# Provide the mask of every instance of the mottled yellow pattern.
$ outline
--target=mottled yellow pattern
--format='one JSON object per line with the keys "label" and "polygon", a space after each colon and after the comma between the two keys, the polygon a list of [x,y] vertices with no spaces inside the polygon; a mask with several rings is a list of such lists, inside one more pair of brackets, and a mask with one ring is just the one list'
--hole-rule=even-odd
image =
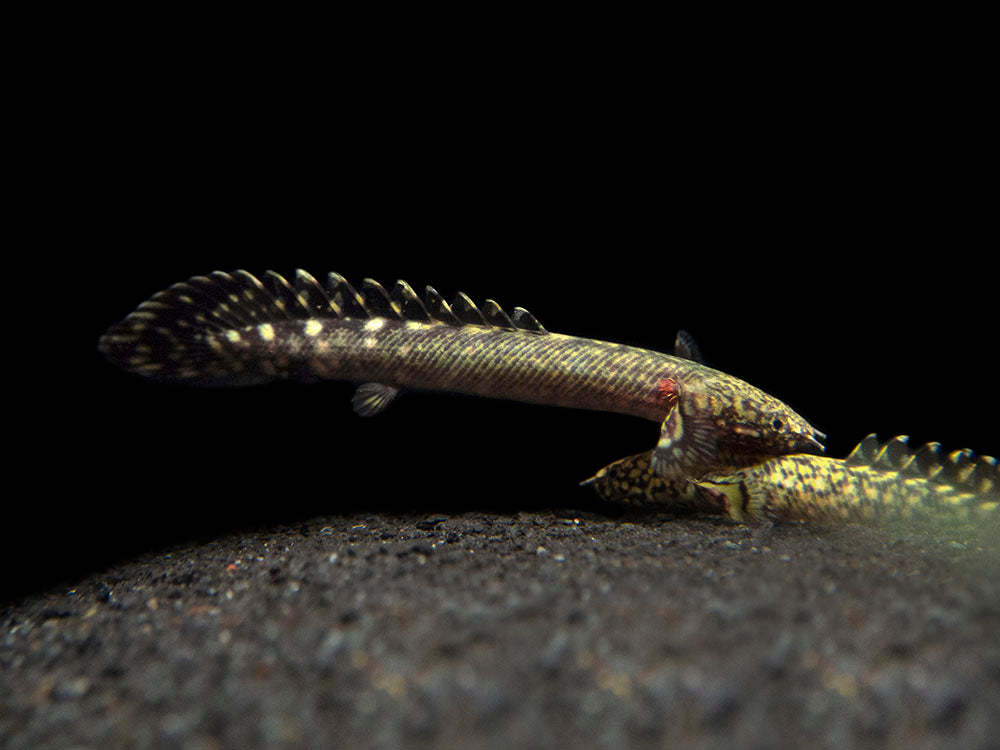
{"label": "mottled yellow pattern", "polygon": [[796,454],[766,459],[745,467],[722,468],[686,483],[657,476],[651,469],[651,451],[631,456],[605,467],[587,482],[606,500],[630,504],[692,510],[725,516],[736,521],[784,520],[819,523],[860,521],[871,523],[909,521],[920,522],[960,521],[987,518],[1000,519],[1000,473],[996,459],[959,450],[942,456],[938,444],[931,443],[911,453],[903,436],[882,444],[871,434],[845,459]]}

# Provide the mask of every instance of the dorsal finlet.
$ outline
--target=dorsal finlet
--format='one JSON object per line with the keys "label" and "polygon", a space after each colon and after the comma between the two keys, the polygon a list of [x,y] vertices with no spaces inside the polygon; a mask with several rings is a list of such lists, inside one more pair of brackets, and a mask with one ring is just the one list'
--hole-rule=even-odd
{"label": "dorsal finlet", "polygon": [[897,436],[888,441],[879,455],[878,464],[879,467],[887,470],[900,472],[906,469],[909,463],[913,460],[913,456],[908,447],[908,436]]}
{"label": "dorsal finlet", "polygon": [[900,435],[881,445],[874,433],[867,436],[844,460],[847,465],[864,466],[897,473],[904,477],[919,477],[937,485],[949,485],[954,489],[971,493],[978,498],[1000,501],[1000,462],[991,456],[977,455],[970,449],[960,449],[943,456],[939,442],[928,442],[915,451],[909,449],[907,436]]}
{"label": "dorsal finlet", "polygon": [[465,324],[473,325],[488,326],[488,322],[473,301],[464,292],[458,292],[451,306],[452,310],[460,321]]}
{"label": "dorsal finlet", "polygon": [[430,314],[435,320],[449,325],[460,326],[461,322],[455,315],[451,308],[441,295],[432,286],[427,286],[425,292],[425,305]]}
{"label": "dorsal finlet", "polygon": [[510,318],[507,314],[497,302],[491,299],[486,299],[481,308],[481,311],[489,324],[495,327],[509,329],[513,329],[514,325]]}
{"label": "dorsal finlet", "polygon": [[515,307],[512,312],[511,319],[516,328],[542,334],[549,333],[528,310],[521,307]]}
{"label": "dorsal finlet", "polygon": [[939,474],[942,468],[940,458],[940,444],[936,442],[929,442],[922,446],[916,453],[914,462],[923,476],[932,480]]}
{"label": "dorsal finlet", "polygon": [[365,307],[369,310],[371,317],[382,317],[392,320],[401,320],[401,310],[398,304],[394,303],[390,296],[378,281],[370,278],[364,278],[360,284],[365,301]]}
{"label": "dorsal finlet", "polygon": [[306,301],[300,297],[296,291],[283,276],[272,270],[267,270],[264,275],[263,283],[265,288],[274,298],[275,303],[285,316],[292,319],[304,317],[309,317],[312,313]]}
{"label": "dorsal finlet", "polygon": [[302,305],[308,309],[315,315],[322,317],[342,317],[342,313],[338,306],[331,301],[326,291],[312,275],[302,269],[296,269],[294,287]]}
{"label": "dorsal finlet", "polygon": [[343,276],[334,272],[329,272],[327,278],[327,296],[341,312],[344,317],[353,318],[366,318],[370,316],[363,297],[359,294]]}
{"label": "dorsal finlet", "polygon": [[851,452],[845,459],[846,463],[854,465],[870,465],[875,459],[880,448],[876,433],[871,433],[864,438]]}
{"label": "dorsal finlet", "polygon": [[430,322],[432,318],[423,302],[407,282],[398,279],[391,292],[391,298],[398,307],[404,319],[425,322]]}
{"label": "dorsal finlet", "polygon": [[154,295],[140,306],[137,315],[144,310],[152,314],[157,305],[189,310],[193,320],[219,330],[225,330],[284,319],[333,318],[381,318],[423,322],[439,322],[454,326],[472,325],[548,333],[534,316],[523,308],[514,308],[509,316],[493,299],[487,299],[481,309],[466,294],[459,292],[450,306],[433,287],[428,286],[422,299],[404,280],[397,280],[390,293],[373,278],[363,278],[358,291],[340,273],[328,272],[324,285],[304,269],[296,269],[291,281],[273,270],[266,270],[259,278],[242,269],[230,273],[215,271],[206,276],[195,276]]}

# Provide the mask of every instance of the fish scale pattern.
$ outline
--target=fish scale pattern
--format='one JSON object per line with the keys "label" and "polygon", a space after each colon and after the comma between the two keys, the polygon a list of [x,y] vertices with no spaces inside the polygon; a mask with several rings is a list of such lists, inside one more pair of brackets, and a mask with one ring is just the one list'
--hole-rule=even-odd
{"label": "fish scale pattern", "polygon": [[844,460],[802,453],[775,457],[744,467],[734,467],[698,478],[677,481],[655,475],[650,451],[613,462],[587,481],[607,501],[639,506],[678,509],[725,516],[733,520],[755,522],[774,520],[819,523],[863,522],[867,523],[1000,521],[1000,471],[997,459],[965,449],[943,454],[939,443],[928,443],[914,451],[909,448],[907,436],[898,436],[882,443],[871,433]]}
{"label": "fish scale pattern", "polygon": [[323,283],[301,269],[290,280],[271,270],[259,277],[242,270],[193,277],[155,294],[102,336],[98,347],[111,362],[128,371],[159,381],[218,386],[259,384],[273,380],[349,380],[362,384],[352,403],[366,417],[379,413],[404,389],[448,391],[555,406],[615,412],[661,423],[656,471],[679,477],[819,447],[823,436],[784,403],[737,378],[697,362],[697,349],[688,337],[679,337],[678,356],[605,341],[548,332],[525,308],[515,307],[508,314],[492,299],[479,306],[460,292],[450,304],[430,286],[421,298],[406,282],[398,281],[389,291],[370,278],[356,288],[336,272],[328,274]]}

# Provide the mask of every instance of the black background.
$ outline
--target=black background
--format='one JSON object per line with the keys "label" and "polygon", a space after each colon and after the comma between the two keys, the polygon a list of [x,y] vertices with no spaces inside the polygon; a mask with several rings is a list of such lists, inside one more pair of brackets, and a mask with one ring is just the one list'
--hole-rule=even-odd
{"label": "black background", "polygon": [[246,527],[269,526],[345,509],[567,508],[592,504],[591,492],[575,485],[609,461],[653,446],[658,427],[630,418],[443,395],[407,394],[374,420],[352,415],[347,384],[202,390],[149,383],[113,369],[95,350],[98,335],[148,296],[174,282],[217,269],[337,271],[356,283],[369,275],[388,286],[396,279],[530,309],[548,329],[670,351],[678,327],[693,333],[709,363],[778,396],[829,436],[829,455],[843,456],[870,431],[997,455],[995,210],[983,184],[986,129],[976,82],[937,65],[831,49],[804,64],[801,50],[720,59],[638,45],[622,55],[589,43],[465,46],[397,46],[370,28],[356,45],[229,35],[222,46],[212,39],[150,35],[89,50],[83,66],[59,71],[47,160],[36,185],[46,209],[29,252],[38,271],[67,284],[45,336],[25,407],[31,417],[11,470],[30,481],[8,497],[9,587],[24,591],[138,552]]}

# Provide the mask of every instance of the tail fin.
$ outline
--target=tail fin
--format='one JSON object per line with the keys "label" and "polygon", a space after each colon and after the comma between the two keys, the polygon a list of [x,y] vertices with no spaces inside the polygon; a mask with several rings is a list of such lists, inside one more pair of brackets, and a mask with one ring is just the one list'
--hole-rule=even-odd
{"label": "tail fin", "polygon": [[288,322],[327,318],[381,318],[439,323],[454,326],[475,325],[523,330],[546,335],[546,329],[525,308],[515,307],[509,316],[495,301],[487,299],[481,309],[460,292],[450,306],[433,287],[428,287],[422,300],[405,281],[397,281],[389,293],[374,279],[363,279],[358,291],[339,274],[329,272],[323,285],[304,270],[297,270],[291,282],[269,270],[259,279],[242,269],[231,273],[217,271],[205,276],[197,276],[155,294],[101,337],[98,349],[118,367],[147,377],[203,385],[237,385],[262,383],[280,376],[315,378],[315,374],[294,371],[278,329]]}
{"label": "tail fin", "polygon": [[206,276],[197,276],[155,294],[120,322],[108,329],[99,341],[98,348],[111,362],[125,370],[154,379],[175,380],[202,385],[249,385],[273,379],[274,373],[255,365],[245,348],[238,345],[249,328],[255,328],[261,341],[266,344],[267,325],[290,319],[341,316],[340,308],[314,278],[304,271],[297,271],[292,285],[275,272],[268,271],[263,282],[246,271],[239,270],[230,274],[218,271]]}

